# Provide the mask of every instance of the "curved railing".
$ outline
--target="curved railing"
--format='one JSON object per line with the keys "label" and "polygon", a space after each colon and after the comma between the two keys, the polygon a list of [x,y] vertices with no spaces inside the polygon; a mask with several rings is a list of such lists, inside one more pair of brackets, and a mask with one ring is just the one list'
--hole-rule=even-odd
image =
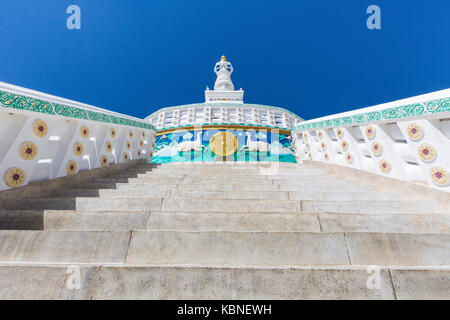
{"label": "curved railing", "polygon": [[140,158],[151,160],[155,130],[151,124],[143,120],[88,105],[0,82],[0,167],[1,173],[0,190],[26,185],[30,182],[51,179],[69,175],[73,175],[80,171],[93,169]]}
{"label": "curved railing", "polygon": [[295,141],[295,148],[298,159],[321,161],[348,166],[363,170],[375,172],[379,174],[406,181],[422,183],[446,191],[450,191],[450,89],[375,106],[302,122],[292,130]]}

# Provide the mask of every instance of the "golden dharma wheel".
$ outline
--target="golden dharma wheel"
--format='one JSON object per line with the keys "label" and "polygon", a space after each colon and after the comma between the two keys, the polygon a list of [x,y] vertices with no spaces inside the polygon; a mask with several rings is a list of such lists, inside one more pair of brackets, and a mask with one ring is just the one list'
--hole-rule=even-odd
{"label": "golden dharma wheel", "polygon": [[212,152],[216,155],[221,156],[229,156],[234,154],[238,150],[239,144],[236,136],[230,132],[224,131],[220,131],[222,132],[218,132],[212,136],[209,142],[210,148]]}

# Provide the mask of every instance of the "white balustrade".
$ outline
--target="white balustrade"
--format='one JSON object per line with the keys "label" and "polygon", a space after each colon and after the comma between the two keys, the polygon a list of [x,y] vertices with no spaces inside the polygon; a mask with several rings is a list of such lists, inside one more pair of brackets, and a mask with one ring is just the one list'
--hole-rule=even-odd
{"label": "white balustrade", "polygon": [[347,166],[410,182],[422,183],[441,190],[450,192],[450,89],[366,108],[302,122],[295,127],[292,132],[295,140],[295,148],[297,157],[306,160],[320,161]]}
{"label": "white balustrade", "polygon": [[121,163],[129,160],[146,159],[150,162],[152,153],[155,132],[154,127],[146,121],[73,101],[49,95],[4,83],[0,83],[0,190],[23,186],[31,182],[57,178],[75,174],[80,171],[103,167],[113,163]]}

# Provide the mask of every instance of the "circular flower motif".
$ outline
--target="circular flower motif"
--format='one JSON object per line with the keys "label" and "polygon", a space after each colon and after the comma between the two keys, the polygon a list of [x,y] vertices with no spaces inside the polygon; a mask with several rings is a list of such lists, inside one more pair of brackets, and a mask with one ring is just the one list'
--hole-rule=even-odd
{"label": "circular flower motif", "polygon": [[100,160],[101,166],[104,167],[105,167],[109,164],[108,159],[105,155],[103,155]]}
{"label": "circular flower motif", "polygon": [[329,160],[329,155],[326,153],[324,153],[324,160],[327,161]]}
{"label": "circular flower motif", "polygon": [[78,156],[82,155],[83,153],[83,146],[80,142],[76,142],[74,145],[73,150],[74,154]]}
{"label": "circular flower motif", "polygon": [[414,141],[417,141],[423,138],[424,132],[423,128],[418,124],[414,123],[413,123],[409,125],[407,129],[407,133],[410,139]]}
{"label": "circular flower motif", "polygon": [[42,120],[36,120],[33,125],[33,130],[36,136],[41,137],[43,137],[47,135],[48,131],[48,127],[46,123]]}
{"label": "circular flower motif", "polygon": [[131,146],[131,143],[128,141],[127,140],[126,146],[127,150],[130,150]]}
{"label": "circular flower motif", "polygon": [[317,135],[320,141],[323,137],[323,132],[322,131],[318,131]]}
{"label": "circular flower motif", "polygon": [[345,160],[346,158],[347,163],[352,164],[353,162],[353,156],[349,153],[345,155]]}
{"label": "circular flower motif", "polygon": [[449,174],[444,168],[440,167],[433,167],[430,172],[430,175],[432,180],[434,184],[440,186],[444,186],[448,184],[449,182]]}
{"label": "circular flower motif", "polygon": [[38,148],[34,143],[30,142],[26,142],[22,144],[19,149],[19,153],[22,159],[26,160],[30,160],[34,158],[37,154],[38,150]]}
{"label": "circular flower motif", "polygon": [[89,137],[89,128],[86,126],[82,126],[80,130],[80,133],[81,137],[85,138]]}
{"label": "circular flower motif", "polygon": [[365,130],[366,137],[369,139],[373,139],[375,136],[376,132],[375,128],[374,128],[371,126],[367,126]]}
{"label": "circular flower motif", "polygon": [[310,150],[310,144],[308,143],[306,143],[306,146],[307,150]]}
{"label": "circular flower motif", "polygon": [[12,188],[17,187],[23,184],[25,180],[26,176],[24,171],[22,169],[18,168],[10,168],[6,173],[4,178],[7,185]]}
{"label": "circular flower motif", "polygon": [[142,134],[142,138],[145,138],[145,132],[143,130]]}
{"label": "circular flower motif", "polygon": [[304,133],[303,134],[304,139],[307,139],[308,136],[306,132]]}
{"label": "circular flower motif", "polygon": [[342,151],[346,151],[348,149],[348,145],[347,141],[343,140],[342,142],[341,140],[341,147]]}
{"label": "circular flower motif", "polygon": [[336,134],[339,139],[343,139],[342,138],[344,134],[344,133],[343,129],[339,128],[336,130]]}
{"label": "circular flower motif", "polygon": [[129,159],[128,154],[126,153],[123,154],[123,159],[124,161],[128,161]]}
{"label": "circular flower motif", "polygon": [[436,157],[436,152],[435,148],[431,145],[426,143],[424,143],[420,145],[418,149],[418,154],[422,161],[427,162],[432,162]]}
{"label": "circular flower motif", "polygon": [[312,154],[310,153],[308,153],[308,159],[311,160],[312,160]]}
{"label": "circular flower motif", "polygon": [[141,150],[138,149],[137,152],[137,157],[140,157],[141,155]]}
{"label": "circular flower motif", "polygon": [[107,152],[111,152],[112,148],[112,143],[108,141],[107,142],[105,146],[105,148]]}
{"label": "circular flower motif", "polygon": [[391,165],[389,161],[385,159],[384,159],[379,162],[379,166],[380,170],[384,173],[389,173],[391,170]]}
{"label": "circular flower motif", "polygon": [[324,150],[326,149],[326,144],[327,143],[323,142],[321,144],[321,149]]}
{"label": "circular flower motif", "polygon": [[77,169],[77,165],[75,161],[71,160],[70,160],[67,165],[66,170],[67,174],[70,175],[74,175],[76,173]]}
{"label": "circular flower motif", "polygon": [[373,142],[371,145],[371,149],[373,154],[376,156],[380,156],[382,154],[383,150],[383,149],[382,145],[378,142]]}
{"label": "circular flower motif", "polygon": [[130,129],[129,134],[129,138],[132,139],[133,137],[133,133]]}
{"label": "circular flower motif", "polygon": [[139,143],[140,147],[144,146],[143,145],[143,141],[141,139]]}
{"label": "circular flower motif", "polygon": [[113,140],[116,136],[116,130],[113,128],[111,128],[110,131],[110,136]]}

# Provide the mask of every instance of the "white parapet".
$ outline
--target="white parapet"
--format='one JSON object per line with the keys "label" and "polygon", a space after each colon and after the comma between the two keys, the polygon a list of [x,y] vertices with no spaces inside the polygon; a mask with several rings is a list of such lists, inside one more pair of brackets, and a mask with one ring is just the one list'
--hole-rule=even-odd
{"label": "white parapet", "polygon": [[87,170],[141,158],[151,161],[155,131],[154,127],[146,121],[92,106],[0,82],[0,190],[23,186],[31,182],[57,178],[75,174],[82,170]]}
{"label": "white parapet", "polygon": [[422,183],[438,189],[450,192],[450,89],[439,91],[375,106],[302,122],[293,129],[297,159],[321,161],[353,167],[358,169],[370,171],[393,178],[411,182]]}

